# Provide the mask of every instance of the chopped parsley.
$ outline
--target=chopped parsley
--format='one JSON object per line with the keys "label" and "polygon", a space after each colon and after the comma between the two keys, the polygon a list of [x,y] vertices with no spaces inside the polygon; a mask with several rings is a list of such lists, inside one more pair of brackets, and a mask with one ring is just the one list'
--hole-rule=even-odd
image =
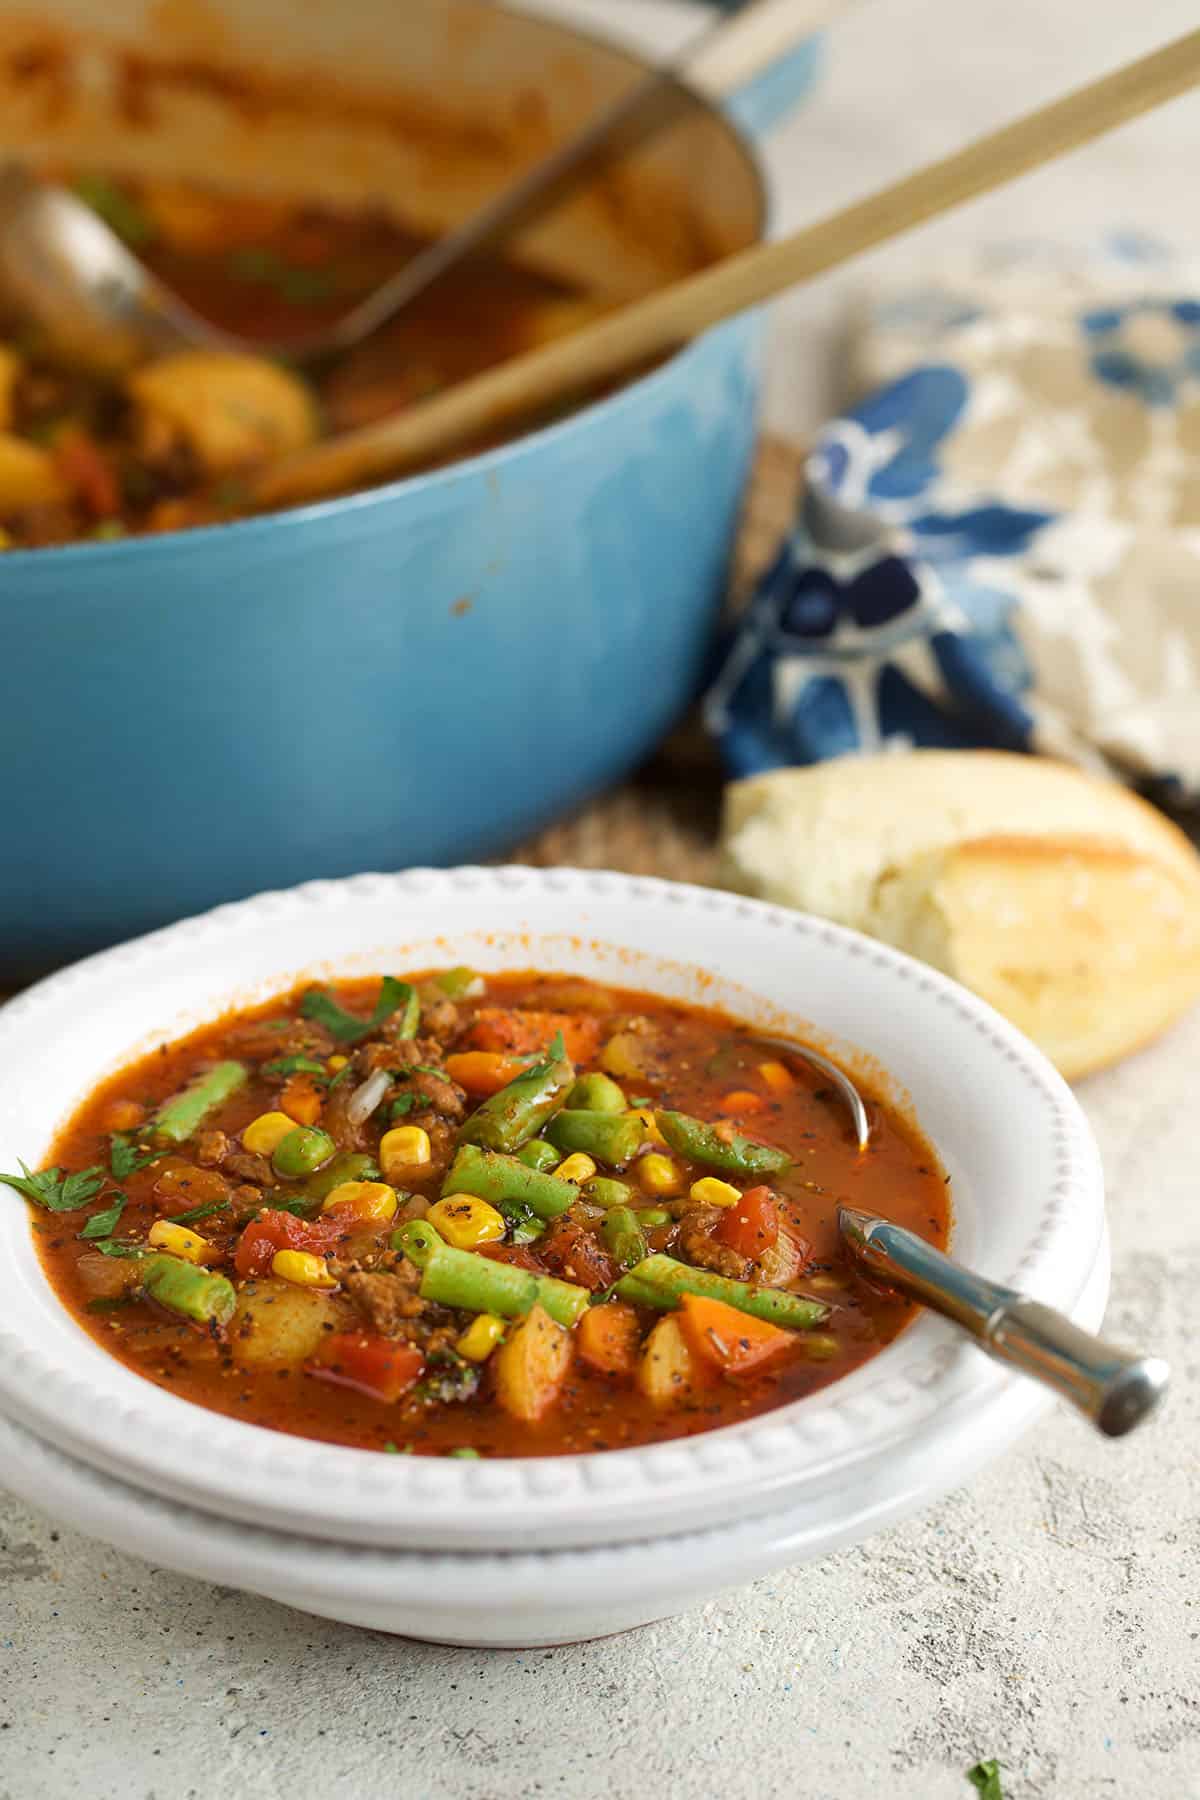
{"label": "chopped parsley", "polygon": [[182,1225],[187,1225],[214,1213],[225,1209],[230,1202],[226,1199],[218,1199],[210,1202],[201,1204],[178,1215],[170,1215],[170,1222]]}
{"label": "chopped parsley", "polygon": [[109,1197],[111,1202],[105,1209],[92,1215],[78,1234],[80,1238],[90,1240],[110,1238],[117,1228],[127,1197],[124,1192],[118,1189]]}
{"label": "chopped parsley", "polygon": [[66,1212],[80,1209],[95,1197],[106,1179],[106,1173],[101,1165],[94,1165],[84,1170],[64,1175],[58,1166],[34,1173],[21,1161],[21,1176],[0,1173],[0,1181],[52,1212]]}
{"label": "chopped parsley", "polygon": [[119,1239],[111,1237],[96,1241],[95,1248],[107,1257],[125,1258],[141,1257],[150,1253],[144,1242],[131,1239]]}
{"label": "chopped parsley", "polygon": [[310,988],[303,997],[300,1010],[303,1016],[325,1028],[338,1042],[346,1044],[356,1043],[380,1028],[393,1014],[403,1009],[400,1024],[400,1035],[407,1038],[415,1032],[419,1017],[419,1001],[412,985],[391,976],[384,976],[372,1016],[365,1021],[341,1008],[327,991],[319,988]]}
{"label": "chopped parsley", "polygon": [[118,1132],[110,1134],[110,1168],[115,1179],[124,1180],[166,1153],[165,1147],[148,1147],[135,1143],[132,1134]]}
{"label": "chopped parsley", "polygon": [[261,1073],[287,1076],[297,1073],[310,1073],[323,1076],[326,1072],[324,1063],[303,1054],[294,1054],[273,1061],[263,1065]]}
{"label": "chopped parsley", "polygon": [[967,1773],[967,1779],[977,1790],[982,1800],[1004,1800],[1001,1782],[1001,1770],[999,1762],[995,1759],[977,1762]]}
{"label": "chopped parsley", "polygon": [[418,1099],[414,1092],[408,1092],[399,1096],[390,1103],[390,1118],[394,1120],[402,1117],[412,1110]]}

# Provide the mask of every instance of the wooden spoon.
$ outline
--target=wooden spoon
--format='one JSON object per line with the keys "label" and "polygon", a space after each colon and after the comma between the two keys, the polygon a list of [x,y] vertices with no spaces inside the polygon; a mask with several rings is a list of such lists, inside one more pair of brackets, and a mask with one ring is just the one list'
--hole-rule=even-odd
{"label": "wooden spoon", "polygon": [[249,484],[253,503],[263,508],[328,495],[384,479],[450,454],[474,438],[513,427],[537,411],[584,395],[589,387],[674,350],[697,334],[1054,158],[1192,88],[1200,79],[1200,35],[1198,29],[859,202],[780,241],[754,246],[632,304],[566,337],[512,359],[397,415],[313,446],[259,473]]}

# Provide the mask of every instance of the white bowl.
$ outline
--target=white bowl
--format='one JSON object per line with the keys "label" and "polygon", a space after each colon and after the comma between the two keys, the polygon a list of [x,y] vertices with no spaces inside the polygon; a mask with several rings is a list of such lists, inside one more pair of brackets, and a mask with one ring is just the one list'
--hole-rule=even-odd
{"label": "white bowl", "polygon": [[[532,1551],[513,1554],[408,1552],[344,1546],[240,1524],[138,1490],[50,1448],[18,1425],[0,1418],[0,1466],[5,1484],[34,1507],[121,1550],[184,1574],[216,1581],[339,1621],[429,1641],[484,1648],[524,1649],[606,1636],[697,1606],[723,1590],[855,1543],[929,1503],[1001,1452],[1054,1402],[1045,1390],[1016,1379],[989,1413],[986,1428],[967,1429],[952,1459],[939,1454],[936,1425],[929,1422],[864,1480],[858,1468],[827,1492],[775,1513],[700,1532],[585,1550]],[[1098,1326],[1109,1286],[1108,1245],[1105,1239],[1074,1318],[1088,1329]]]}
{"label": "white bowl", "polygon": [[[884,947],[818,920],[711,890],[587,872],[465,868],[319,883],[224,908],[88,960],[41,984],[0,1012],[0,1168],[42,1161],[57,1126],[101,1077],[163,1039],[304,979],[464,961],[485,969],[561,969],[723,1006],[767,1030],[815,1037],[843,1056],[876,1059],[910,1101],[953,1178],[954,1247],[966,1262],[1069,1312],[1077,1309],[1098,1260],[1104,1228],[1099,1158],[1080,1108],[1043,1056],[985,1005],[946,979]],[[141,1379],[94,1344],[55,1300],[34,1253],[23,1202],[0,1189],[0,1252],[8,1274],[0,1343],[0,1409],[73,1456],[136,1486],[233,1518],[347,1542],[457,1550],[505,1550],[527,1542],[533,1524],[541,1547],[596,1545],[691,1530],[824,1499],[868,1479],[906,1443],[925,1442],[931,1488],[967,1466],[1010,1400],[1015,1378],[983,1359],[946,1323],[925,1315],[864,1367],[813,1396],[747,1422],[671,1443],[589,1456],[513,1460],[397,1459],[293,1438],[207,1412]]]}

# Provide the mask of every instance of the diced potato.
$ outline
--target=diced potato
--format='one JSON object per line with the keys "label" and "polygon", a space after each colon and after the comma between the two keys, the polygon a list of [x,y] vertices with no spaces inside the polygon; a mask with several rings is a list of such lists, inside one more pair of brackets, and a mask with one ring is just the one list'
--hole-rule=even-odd
{"label": "diced potato", "polygon": [[140,1280],[139,1263],[134,1259],[108,1257],[99,1252],[85,1251],[76,1261],[75,1272],[89,1298],[108,1299],[121,1297],[136,1288]]}
{"label": "diced potato", "polygon": [[315,1353],[329,1329],[337,1329],[341,1322],[341,1310],[327,1291],[297,1286],[273,1278],[255,1281],[241,1290],[229,1330],[229,1343],[235,1361],[248,1368],[275,1368],[300,1365]]}
{"label": "diced potato", "polygon": [[45,504],[61,503],[67,500],[69,491],[51,453],[46,449],[0,429],[0,512],[10,513]]}
{"label": "diced potato", "polygon": [[616,1077],[628,1079],[646,1075],[650,1060],[650,1042],[645,1036],[629,1031],[621,1031],[612,1036],[603,1047],[598,1058],[599,1066],[606,1072]]}
{"label": "diced potato", "polygon": [[127,383],[146,442],[162,441],[164,427],[169,440],[183,440],[211,476],[226,475],[305,446],[317,435],[317,417],[311,394],[299,378],[266,359],[236,352],[196,349],[171,354],[132,372]]}
{"label": "diced potato", "polygon": [[154,1193],[157,1201],[164,1202],[163,1211],[175,1209],[185,1210],[198,1205],[221,1203],[229,1199],[232,1192],[232,1184],[215,1169],[200,1167],[182,1157],[166,1157],[155,1165]]}
{"label": "diced potato", "polygon": [[644,1346],[636,1374],[636,1385],[645,1396],[657,1404],[677,1404],[690,1398],[700,1389],[711,1386],[715,1378],[713,1373],[693,1355],[678,1319],[673,1315],[666,1315],[654,1326]]}
{"label": "diced potato", "polygon": [[8,345],[0,344],[0,430],[7,430],[11,425],[13,417],[13,409],[14,390],[21,368],[21,361],[17,353]]}
{"label": "diced potato", "polygon": [[527,1422],[536,1422],[555,1404],[566,1378],[572,1355],[572,1344],[569,1332],[554,1322],[539,1305],[535,1306],[492,1358],[498,1402],[513,1416]]}

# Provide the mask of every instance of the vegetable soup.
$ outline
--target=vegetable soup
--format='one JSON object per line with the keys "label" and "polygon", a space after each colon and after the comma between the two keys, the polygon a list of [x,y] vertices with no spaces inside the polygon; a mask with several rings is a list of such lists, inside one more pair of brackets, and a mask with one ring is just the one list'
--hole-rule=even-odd
{"label": "vegetable soup", "polygon": [[843,1105],[812,1068],[717,1011],[538,972],[485,977],[459,969],[308,988],[208,1026],[108,1078],[60,1133],[49,1168],[0,1177],[28,1199],[39,1253],[55,1291],[88,1333],[136,1372],[196,1404],[269,1428],[381,1452],[468,1456],[548,1455],[638,1445],[731,1424],[808,1394],[862,1364],[907,1324],[911,1306],[857,1274],[839,1244],[836,1201],[874,1208],[944,1246],[949,1212],[947,1181],[932,1150],[886,1101],[871,1097],[871,1144],[859,1152]]}

